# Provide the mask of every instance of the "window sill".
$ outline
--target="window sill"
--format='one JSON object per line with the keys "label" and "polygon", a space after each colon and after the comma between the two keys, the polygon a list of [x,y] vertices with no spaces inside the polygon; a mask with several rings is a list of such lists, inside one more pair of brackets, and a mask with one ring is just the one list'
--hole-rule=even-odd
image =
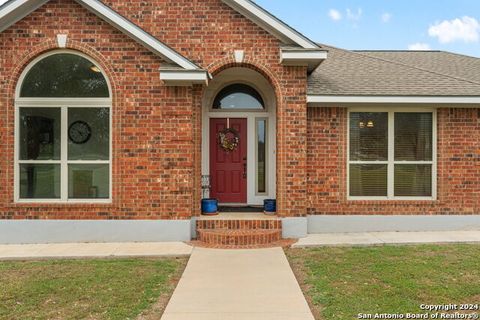
{"label": "window sill", "polygon": [[413,204],[417,203],[421,204],[430,203],[434,203],[438,202],[438,199],[433,197],[398,197],[394,198],[376,197],[348,197],[346,202],[353,203],[361,203],[370,204],[370,203],[374,204],[383,203],[388,204],[401,203],[406,204],[404,203]]}
{"label": "window sill", "polygon": [[74,200],[68,201],[46,200],[16,200],[13,204],[17,206],[76,206],[111,206],[114,202],[110,199],[100,200]]}

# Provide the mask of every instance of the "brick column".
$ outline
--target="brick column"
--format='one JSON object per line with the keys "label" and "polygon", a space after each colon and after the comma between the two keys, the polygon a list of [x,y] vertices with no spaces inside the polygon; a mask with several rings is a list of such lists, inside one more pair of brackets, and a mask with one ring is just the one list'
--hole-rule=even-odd
{"label": "brick column", "polygon": [[192,216],[199,216],[201,212],[201,205],[202,191],[201,187],[202,165],[202,100],[204,89],[201,85],[194,85],[192,92],[192,115],[193,145],[193,173],[194,171],[192,196],[193,200],[192,211]]}
{"label": "brick column", "polygon": [[306,68],[302,67],[286,67],[283,75],[282,84],[282,100],[277,102],[277,202],[279,215],[289,217],[298,217],[305,216],[307,211],[306,180],[307,175],[306,168],[306,156],[307,146],[306,142],[307,128],[306,76]]}

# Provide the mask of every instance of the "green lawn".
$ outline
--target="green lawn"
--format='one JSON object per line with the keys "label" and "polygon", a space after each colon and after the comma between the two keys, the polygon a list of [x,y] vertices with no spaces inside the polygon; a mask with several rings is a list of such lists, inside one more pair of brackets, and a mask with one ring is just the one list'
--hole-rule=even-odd
{"label": "green lawn", "polygon": [[317,319],[355,319],[359,313],[423,313],[418,306],[422,304],[445,304],[480,303],[480,245],[425,245],[421,246],[394,246],[343,248],[289,249],[286,253]]}
{"label": "green lawn", "polygon": [[155,313],[161,313],[165,304],[170,296],[186,263],[186,259],[128,259],[82,260],[34,261],[18,262],[0,262],[0,319],[133,319],[146,310],[147,317],[150,309],[155,309]]}

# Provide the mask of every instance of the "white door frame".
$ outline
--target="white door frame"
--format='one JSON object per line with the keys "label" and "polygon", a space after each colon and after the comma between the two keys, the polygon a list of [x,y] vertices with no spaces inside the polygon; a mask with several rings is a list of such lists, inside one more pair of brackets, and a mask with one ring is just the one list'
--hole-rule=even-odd
{"label": "white door frame", "polygon": [[[213,78],[203,96],[202,106],[202,175],[210,175],[210,118],[247,118],[247,205],[263,205],[263,199],[276,199],[276,100],[275,91],[268,80],[262,75],[253,69],[238,67],[233,67],[219,73]],[[251,86],[262,96],[265,106],[265,110],[225,110],[212,108],[214,100],[218,93],[229,84],[242,83]],[[266,173],[267,177],[266,192],[261,194],[257,193],[256,170],[257,165],[256,160],[257,156],[256,143],[256,119],[267,119],[267,138],[266,145],[267,151],[266,158]]]}
{"label": "white door frame", "polygon": [[[260,112],[256,111],[250,112],[238,112],[212,111],[207,108],[203,108],[202,127],[202,175],[210,175],[210,118],[247,118],[247,205],[263,205],[263,199],[274,199],[276,196],[276,117],[275,110],[272,108],[266,112]],[[266,193],[257,194],[256,177],[256,154],[256,119],[267,119],[267,140],[266,144],[267,152],[267,159],[266,163],[267,169],[267,184]]]}

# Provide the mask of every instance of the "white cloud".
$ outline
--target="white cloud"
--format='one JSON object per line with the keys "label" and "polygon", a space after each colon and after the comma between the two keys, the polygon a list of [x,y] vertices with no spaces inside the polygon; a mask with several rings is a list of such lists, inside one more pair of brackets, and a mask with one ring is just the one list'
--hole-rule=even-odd
{"label": "white cloud", "polygon": [[424,51],[431,50],[430,45],[426,43],[413,43],[408,46],[408,50],[419,51]]}
{"label": "white cloud", "polygon": [[472,17],[464,16],[464,17],[451,20],[446,20],[439,22],[434,25],[430,26],[428,33],[431,37],[436,37],[440,43],[444,44],[456,41],[463,41],[467,43],[472,42],[479,42],[480,25],[479,21]]}
{"label": "white cloud", "polygon": [[342,15],[338,10],[334,9],[330,9],[328,14],[331,19],[335,21],[338,21],[342,19]]}
{"label": "white cloud", "polygon": [[336,9],[330,9],[328,13],[328,16],[334,21],[339,21],[345,18],[350,21],[352,22],[353,26],[357,27],[356,26],[356,22],[357,22],[361,19],[363,12],[361,8],[359,8],[356,10],[352,10],[349,8],[347,8],[344,13]]}
{"label": "white cloud", "polygon": [[358,8],[356,12],[354,12],[349,8],[346,9],[347,17],[348,19],[353,21],[357,21],[360,20],[363,13],[362,9],[360,8]]}
{"label": "white cloud", "polygon": [[383,23],[387,23],[391,20],[392,16],[390,13],[386,12],[381,15],[381,19]]}

